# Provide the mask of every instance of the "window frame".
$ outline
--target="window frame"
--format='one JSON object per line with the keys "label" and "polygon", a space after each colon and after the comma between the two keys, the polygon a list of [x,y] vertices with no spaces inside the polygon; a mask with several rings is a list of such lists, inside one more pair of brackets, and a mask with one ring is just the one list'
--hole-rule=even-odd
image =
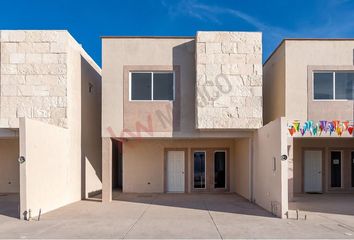
{"label": "window frame", "polygon": [[[175,79],[176,75],[175,71],[129,71],[129,101],[132,102],[171,102],[175,101]],[[149,100],[136,100],[132,99],[132,94],[131,96],[132,88],[132,83],[131,85],[132,77],[132,73],[150,73],[151,75],[151,99]],[[172,73],[173,75],[173,98],[170,100],[154,100],[154,74],[158,74],[160,73]]]}
{"label": "window frame", "polygon": [[[336,99],[336,95],[335,91],[336,87],[336,72],[351,73],[353,73],[354,75],[354,70],[316,70],[312,71],[312,101],[319,102],[328,101],[335,102],[350,101],[354,101],[354,99]],[[332,74],[333,88],[333,99],[315,99],[314,77],[314,75],[317,73],[330,73]]]}

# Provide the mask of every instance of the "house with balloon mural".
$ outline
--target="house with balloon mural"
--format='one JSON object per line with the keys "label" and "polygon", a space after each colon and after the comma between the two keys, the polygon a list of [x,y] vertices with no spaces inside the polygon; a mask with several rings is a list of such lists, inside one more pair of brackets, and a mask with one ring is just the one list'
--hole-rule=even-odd
{"label": "house with balloon mural", "polygon": [[[263,109],[265,125],[280,117],[286,117],[286,141],[288,160],[287,184],[288,188],[289,207],[298,205],[303,200],[310,199],[321,199],[334,196],[339,199],[349,197],[354,191],[354,141],[353,137],[354,117],[354,56],[353,52],[354,46],[354,39],[284,39],[263,65],[263,93],[264,101]],[[340,204],[340,200],[336,203]]]}

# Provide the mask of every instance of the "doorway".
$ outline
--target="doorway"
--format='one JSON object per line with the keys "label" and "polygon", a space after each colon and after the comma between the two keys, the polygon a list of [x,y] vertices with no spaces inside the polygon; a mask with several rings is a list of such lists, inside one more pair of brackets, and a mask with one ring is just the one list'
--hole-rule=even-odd
{"label": "doorway", "polygon": [[122,191],[123,185],[123,155],[122,157],[123,149],[123,145],[121,141],[119,141],[112,139],[112,188],[115,190]]}
{"label": "doorway", "polygon": [[193,150],[192,153],[192,160],[191,164],[193,168],[192,171],[192,190],[199,192],[223,192],[228,191],[229,181],[228,171],[229,167],[228,154],[228,150],[224,149],[208,148],[207,149]]}
{"label": "doorway", "polygon": [[169,192],[185,192],[185,152],[183,151],[178,150],[175,150],[171,151],[167,151],[166,168],[166,175],[167,179],[166,184],[166,191]]}
{"label": "doorway", "polygon": [[331,180],[331,188],[341,188],[342,186],[342,152],[340,151],[331,151],[330,154],[330,162]]}
{"label": "doorway", "polygon": [[305,150],[304,153],[304,192],[309,193],[322,193],[322,151],[320,150]]}

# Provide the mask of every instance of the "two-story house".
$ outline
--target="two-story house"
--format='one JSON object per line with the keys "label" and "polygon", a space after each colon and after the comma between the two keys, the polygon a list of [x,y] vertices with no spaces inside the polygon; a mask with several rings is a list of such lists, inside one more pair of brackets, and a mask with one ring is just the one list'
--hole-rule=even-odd
{"label": "two-story house", "polygon": [[67,31],[61,31],[1,30],[0,35],[0,137],[0,192],[2,197],[0,203],[1,210],[23,218],[33,217],[87,197],[91,193],[101,190],[101,140],[100,136],[101,116],[101,70],[83,49]]}
{"label": "two-story house", "polygon": [[[263,125],[262,106],[262,52],[261,33],[247,32],[198,32],[195,37],[120,37],[108,36],[102,38],[102,57],[103,61],[102,74],[102,137],[103,153],[102,158],[103,202],[112,201],[112,189],[118,189],[124,192],[149,193],[179,192],[184,193],[209,192],[234,192],[281,216],[286,206],[281,206],[282,196],[276,187],[281,188],[281,170],[284,166],[280,159],[280,134],[276,133],[274,144],[275,148],[267,147],[260,149],[260,142],[269,142],[273,136],[269,129],[258,131]],[[276,155],[276,163],[271,156],[265,161],[259,161],[269,155]],[[273,125],[281,126],[280,120]]]}
{"label": "two-story house", "polygon": [[354,92],[354,72],[353,59],[354,39],[284,39],[278,47],[264,64],[264,75],[263,88],[264,106],[263,111],[265,124],[279,117],[287,117],[289,162],[288,180],[289,186],[288,194],[290,200],[302,193],[354,193],[354,142],[353,138]]}

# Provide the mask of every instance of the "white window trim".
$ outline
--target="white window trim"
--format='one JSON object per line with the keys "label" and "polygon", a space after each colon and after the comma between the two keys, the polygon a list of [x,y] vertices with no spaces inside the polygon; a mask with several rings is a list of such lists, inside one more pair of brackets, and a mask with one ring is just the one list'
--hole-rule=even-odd
{"label": "white window trim", "polygon": [[[175,71],[130,71],[129,74],[129,101],[132,102],[171,102],[175,101],[175,75],[176,77]],[[131,97],[131,86],[132,88],[131,79],[132,81],[131,76],[132,73],[150,73],[151,75],[151,99],[149,100],[133,100]],[[154,74],[156,73],[172,73],[173,75],[173,99],[171,100],[154,100],[154,93],[153,89],[154,79]]]}
{"label": "white window trim", "polygon": [[[335,76],[336,76],[335,72],[350,72],[354,73],[354,71],[348,70],[349,71],[343,70],[332,70],[334,71],[328,70],[325,70],[321,71],[313,71],[312,74],[312,101],[317,102],[339,102],[354,101],[354,98],[353,100],[349,99],[336,99],[335,90],[335,85],[336,81]],[[332,79],[333,83],[333,99],[315,99],[314,79],[314,74],[317,73],[332,73],[333,75]]]}

